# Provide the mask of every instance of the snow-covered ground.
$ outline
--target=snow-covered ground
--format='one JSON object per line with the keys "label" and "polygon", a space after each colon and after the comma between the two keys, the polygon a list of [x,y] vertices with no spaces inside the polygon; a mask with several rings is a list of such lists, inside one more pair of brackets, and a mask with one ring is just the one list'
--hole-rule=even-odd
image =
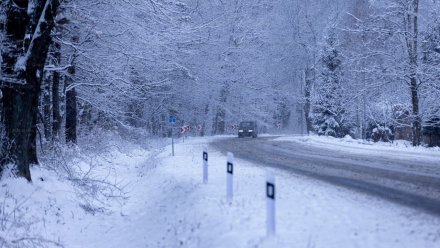
{"label": "snow-covered ground", "polygon": [[[265,187],[266,170],[239,159],[235,161],[234,176],[234,197],[231,204],[226,201],[226,155],[209,148],[209,180],[207,184],[202,183],[202,149],[215,138],[190,138],[184,142],[178,140],[175,148],[176,156],[171,157],[171,146],[146,149],[136,145],[111,148],[106,156],[95,157],[91,160],[77,161],[86,178],[101,179],[97,189],[78,189],[78,184],[64,178],[58,173],[39,167],[32,168],[33,183],[29,184],[25,180],[3,177],[0,182],[1,211],[0,216],[0,247],[29,247],[40,246],[89,247],[288,247],[326,248],[341,247],[440,247],[440,218],[370,196],[361,194],[322,182],[275,169],[268,169],[276,175],[277,199],[276,206],[277,236],[267,238],[265,227],[266,210]],[[328,142],[313,138],[301,142],[310,143]],[[108,182],[119,187],[106,189],[102,182]],[[335,141],[330,141],[340,149],[344,149]],[[295,137],[282,138],[299,142]],[[90,164],[95,166],[87,173]],[[425,150],[431,154],[439,151]],[[344,141],[350,148],[350,141]],[[118,195],[118,189],[125,194]]]}

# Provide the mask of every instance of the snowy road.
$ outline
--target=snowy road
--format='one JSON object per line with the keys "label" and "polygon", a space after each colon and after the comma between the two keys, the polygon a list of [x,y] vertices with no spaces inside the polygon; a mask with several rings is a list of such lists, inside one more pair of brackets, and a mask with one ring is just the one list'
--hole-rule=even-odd
{"label": "snowy road", "polygon": [[411,154],[407,152],[393,151],[389,152],[371,151],[366,152],[341,150],[309,146],[300,142],[281,141],[274,137],[266,137],[254,139],[240,139],[230,137],[214,141],[212,145],[223,152],[229,151],[234,152],[236,157],[247,160],[262,166],[269,166],[284,169],[294,173],[303,175],[379,197],[401,204],[426,211],[431,214],[440,215],[440,173],[439,158],[435,156],[417,156],[417,153]]}

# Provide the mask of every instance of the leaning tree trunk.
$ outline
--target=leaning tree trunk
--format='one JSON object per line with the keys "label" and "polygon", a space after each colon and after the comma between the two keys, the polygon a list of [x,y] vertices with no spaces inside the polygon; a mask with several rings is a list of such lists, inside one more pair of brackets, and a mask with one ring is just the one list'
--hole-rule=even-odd
{"label": "leaning tree trunk", "polygon": [[51,41],[50,33],[54,25],[54,17],[58,4],[58,0],[34,1],[35,6],[28,15],[27,1],[16,1],[10,0],[7,4],[7,15],[6,28],[5,32],[7,36],[6,43],[10,49],[2,54],[3,60],[3,76],[8,78],[8,82],[2,81],[3,107],[2,117],[7,141],[3,143],[2,151],[3,155],[2,164],[9,163],[15,164],[17,169],[17,175],[23,176],[30,181],[31,177],[29,167],[30,163],[37,163],[36,148],[36,124],[38,109],[38,102],[40,91],[42,73],[47,55],[49,45]]}

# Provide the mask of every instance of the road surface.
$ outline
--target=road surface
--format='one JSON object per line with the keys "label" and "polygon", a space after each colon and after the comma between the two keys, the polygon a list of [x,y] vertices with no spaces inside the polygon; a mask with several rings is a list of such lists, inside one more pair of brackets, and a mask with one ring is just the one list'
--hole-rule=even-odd
{"label": "road surface", "polygon": [[279,168],[294,173],[303,175],[326,182],[383,198],[404,205],[422,210],[434,215],[440,216],[440,165],[432,161],[416,161],[412,159],[402,159],[397,152],[386,156],[382,156],[367,154],[362,155],[346,153],[329,149],[306,146],[298,142],[275,141],[275,137],[264,137],[255,139],[230,137],[215,141],[211,145],[223,152],[233,152],[236,158],[247,160],[261,166],[267,166]]}

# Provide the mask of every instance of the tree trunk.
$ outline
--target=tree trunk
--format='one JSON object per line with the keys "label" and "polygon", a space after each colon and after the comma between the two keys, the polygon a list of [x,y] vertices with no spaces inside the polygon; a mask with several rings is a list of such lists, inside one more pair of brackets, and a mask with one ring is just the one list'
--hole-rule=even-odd
{"label": "tree trunk", "polygon": [[209,104],[206,104],[205,106],[204,115],[205,117],[201,127],[200,134],[201,137],[205,136],[206,132],[206,126],[207,126],[206,124],[209,111]]}
{"label": "tree trunk", "polygon": [[417,146],[421,144],[421,119],[420,115],[419,104],[418,87],[419,85],[417,77],[418,63],[418,24],[419,4],[419,0],[413,0],[409,3],[405,19],[406,29],[407,33],[405,37],[406,39],[408,53],[409,59],[410,70],[409,74],[410,80],[411,102],[412,106],[413,124],[412,129],[413,137],[412,142],[413,146]]}
{"label": "tree trunk", "polygon": [[67,90],[66,93],[66,120],[65,127],[66,143],[77,143],[77,106],[76,91],[74,87],[71,87],[73,81],[72,77],[76,71],[72,65],[68,70],[69,75],[66,77],[65,82]]}
{"label": "tree trunk", "polygon": [[42,88],[43,98],[42,100],[43,116],[44,136],[46,140],[49,140],[51,136],[51,106],[51,82],[50,82],[52,78],[49,71],[44,74],[43,86]]}
{"label": "tree trunk", "polygon": [[225,132],[225,123],[226,113],[223,106],[219,106],[215,119],[214,135],[215,134],[224,134]]}
{"label": "tree trunk", "polygon": [[415,77],[411,77],[411,97],[412,101],[413,119],[414,117],[413,124],[413,128],[412,126],[413,132],[412,146],[417,146],[421,144],[421,138],[422,134],[421,125],[421,119],[419,111],[419,104],[418,89],[418,85],[416,77],[414,76]]}
{"label": "tree trunk", "polygon": [[[52,86],[52,114],[53,118],[52,127],[52,137],[53,141],[58,140],[59,140],[61,125],[62,119],[61,121],[60,104],[60,75],[58,71],[54,71],[53,73],[52,80],[53,85]],[[60,51],[61,45],[57,42],[53,43],[54,49],[54,60],[55,58],[57,64],[59,64],[61,57]]]}
{"label": "tree trunk", "polygon": [[7,147],[4,147],[5,155],[3,163],[14,163],[17,167],[17,174],[24,177],[30,181],[31,177],[29,169],[29,164],[35,160],[35,149],[36,119],[39,89],[30,85],[26,85],[21,87],[7,88],[3,88],[3,102],[4,126],[8,143],[4,144]]}
{"label": "tree trunk", "polygon": [[220,93],[219,105],[218,106],[217,112],[215,117],[214,128],[214,134],[224,134],[226,125],[225,124],[226,116],[225,105],[229,94],[229,90],[230,86],[227,82],[224,87],[222,89]]}
{"label": "tree trunk", "polygon": [[305,71],[305,90],[304,95],[305,93],[304,113],[306,121],[307,134],[308,134],[313,131],[314,131],[310,114],[311,112],[311,94],[313,85],[314,75],[314,69],[312,68],[307,68]]}
{"label": "tree trunk", "polygon": [[[11,163],[16,165],[17,175],[23,176],[30,181],[31,177],[29,167],[30,163],[37,163],[36,142],[36,123],[38,111],[38,102],[41,84],[41,78],[51,38],[50,34],[54,24],[54,17],[58,4],[58,0],[49,0],[45,1],[34,1],[35,5],[33,12],[28,14],[26,10],[27,1],[22,2],[8,1],[7,11],[6,32],[7,37],[5,44],[9,45],[10,50],[2,54],[3,60],[2,72],[5,77],[9,78],[6,87],[4,82],[2,82],[3,104],[2,120],[4,125],[7,142],[4,142],[2,149],[3,156],[1,164]],[[17,71],[16,64],[19,56],[22,56],[20,65]],[[32,36],[35,30],[38,30],[37,35]]]}

